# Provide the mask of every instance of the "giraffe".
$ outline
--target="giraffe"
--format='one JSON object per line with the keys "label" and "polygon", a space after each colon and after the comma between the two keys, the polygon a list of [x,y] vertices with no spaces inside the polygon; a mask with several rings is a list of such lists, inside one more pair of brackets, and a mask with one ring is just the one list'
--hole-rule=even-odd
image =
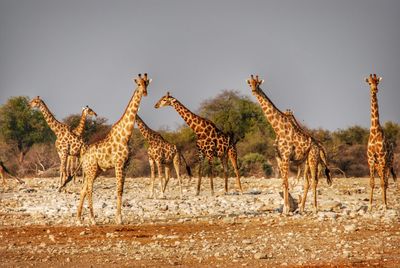
{"label": "giraffe", "polygon": [[24,184],[24,183],[21,179],[16,176],[13,175],[7,168],[4,164],[2,160],[0,160],[0,177],[2,178],[3,184],[3,188],[6,189],[6,184],[5,175],[6,173],[13,178],[17,180],[20,184]]}
{"label": "giraffe", "polygon": [[396,182],[396,175],[393,166],[394,148],[393,144],[388,141],[385,136],[382,128],[379,122],[379,111],[377,95],[378,91],[378,84],[382,81],[382,77],[370,74],[369,77],[365,77],[365,82],[369,84],[371,97],[371,124],[367,150],[367,155],[370,172],[370,189],[371,187],[369,202],[369,210],[372,211],[373,194],[375,182],[374,181],[374,174],[376,170],[380,178],[380,182],[381,186],[384,209],[387,209],[387,198],[386,193],[388,185],[389,170]]}
{"label": "giraffe", "polygon": [[[158,172],[158,177],[160,181],[161,196],[164,197],[164,192],[170,176],[170,165],[173,164],[180,186],[180,194],[181,200],[183,196],[182,181],[180,175],[180,162],[182,158],[185,163],[187,172],[190,177],[191,175],[190,167],[187,164],[185,159],[181,153],[178,149],[176,145],[166,141],[159,133],[153,130],[146,125],[139,115],[136,115],[136,123],[141,133],[148,143],[149,146],[147,150],[151,172],[150,198],[154,197],[155,166],[156,164]],[[163,169],[165,166],[165,182],[163,182]]]}
{"label": "giraffe", "polygon": [[[299,124],[293,113],[289,108],[284,113],[292,122],[296,128],[304,134],[309,136],[312,140],[311,146],[315,148],[310,150],[310,153],[315,152],[318,154],[310,157],[316,158],[317,162],[317,171],[316,175],[313,179],[317,180],[315,183],[313,180],[314,206],[314,210],[318,209],[317,208],[316,193],[316,188],[318,183],[318,179],[320,171],[320,166],[324,167],[328,185],[332,185],[332,180],[330,176],[330,171],[327,162],[327,156],[326,151],[322,143],[316,139],[306,130]],[[304,212],[305,202],[308,190],[310,187],[310,172],[311,168],[307,159],[304,164],[304,190],[303,197],[301,200],[300,212]],[[299,180],[301,170],[301,166],[299,164],[298,169],[297,180]]]}
{"label": "giraffe", "polygon": [[[252,91],[252,93],[258,100],[265,116],[271,125],[277,137],[276,148],[278,159],[278,165],[283,182],[283,196],[284,200],[283,213],[288,214],[290,211],[288,184],[288,178],[289,162],[291,161],[298,165],[307,161],[310,168],[311,176],[313,180],[313,184],[317,183],[316,175],[317,177],[318,160],[319,154],[316,146],[312,146],[313,140],[309,135],[305,135],[300,129],[296,127],[293,123],[283,112],[279,110],[260,88],[260,85],[265,81],[258,78],[260,77],[251,75],[250,79],[246,80]],[[317,208],[316,197],[317,192],[314,192],[314,212]],[[316,189],[316,185],[315,185],[312,189]],[[306,202],[304,197],[302,201]]]}
{"label": "giraffe", "polygon": [[171,96],[169,92],[160,99],[155,105],[155,109],[166,106],[171,106],[175,109],[188,125],[197,135],[197,139],[196,144],[198,151],[200,163],[199,166],[199,174],[197,186],[196,195],[200,195],[200,188],[202,176],[202,168],[204,157],[207,157],[211,170],[210,182],[211,194],[214,195],[213,179],[212,162],[214,157],[218,157],[221,161],[223,168],[223,173],[225,181],[225,193],[229,192],[228,191],[227,160],[229,157],[236,175],[236,186],[242,194],[243,193],[237,163],[237,152],[235,144],[231,138],[216,127],[214,123],[193,113],[175,98]]}
{"label": "giraffe", "polygon": [[51,112],[43,100],[38,96],[30,100],[29,104],[31,108],[39,108],[43,115],[47,123],[56,136],[55,146],[59,156],[60,160],[60,185],[58,189],[59,193],[69,180],[68,178],[67,161],[68,156],[78,156],[80,153],[82,147],[84,147],[84,142],[82,138],[74,134],[71,130],[69,126],[58,121]]}
{"label": "giraffe", "polygon": [[116,224],[122,224],[121,208],[124,183],[125,178],[124,171],[124,167],[128,160],[129,152],[128,143],[134,128],[136,114],[143,95],[147,97],[147,88],[151,81],[145,72],[143,78],[140,73],[134,80],[137,86],[128,104],[124,113],[121,117],[112,127],[109,133],[101,140],[90,145],[83,153],[81,162],[82,162],[84,181],[80,195],[80,199],[77,210],[77,219],[79,224],[81,224],[82,209],[85,198],[87,197],[89,209],[89,218],[92,225],[96,225],[93,209],[93,202],[92,198],[93,186],[94,181],[97,177],[100,171],[104,171],[111,168],[115,168],[115,174],[117,182],[116,191],[117,196],[116,219]]}
{"label": "giraffe", "polygon": [[[87,105],[86,106],[82,108],[82,111],[79,123],[73,130],[72,128],[72,132],[79,137],[82,137],[85,128],[86,118],[89,116],[96,116],[97,118],[97,114]],[[78,157],[74,156],[68,156],[67,161],[67,171],[69,176],[73,175],[74,183],[76,178],[75,173],[75,169],[77,165],[78,164],[76,164]]]}

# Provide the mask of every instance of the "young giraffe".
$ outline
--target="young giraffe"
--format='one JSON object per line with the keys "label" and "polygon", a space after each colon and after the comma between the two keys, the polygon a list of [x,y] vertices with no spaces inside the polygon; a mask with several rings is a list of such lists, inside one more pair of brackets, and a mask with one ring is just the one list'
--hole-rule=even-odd
{"label": "young giraffe", "polygon": [[[305,134],[297,128],[289,118],[277,108],[261,89],[260,86],[265,80],[259,80],[258,76],[254,77],[252,74],[250,78],[247,82],[260,104],[266,118],[268,120],[277,136],[277,146],[276,150],[279,161],[278,162],[280,173],[283,180],[284,204],[283,211],[286,215],[290,212],[290,208],[288,186],[288,178],[289,162],[291,161],[298,165],[307,161],[310,168],[313,184],[316,184],[317,180],[316,178],[317,174],[318,162],[319,153],[316,146],[312,146],[313,141],[311,137]],[[314,192],[314,207],[316,211],[316,192]],[[316,189],[316,185],[314,185],[313,189]]]}
{"label": "young giraffe", "polygon": [[91,224],[96,224],[93,209],[93,202],[92,198],[93,184],[101,169],[104,171],[111,168],[115,168],[115,174],[117,182],[116,193],[117,191],[117,200],[116,223],[121,225],[122,221],[121,211],[122,197],[125,177],[124,173],[124,167],[128,159],[129,153],[128,143],[134,128],[135,119],[142,97],[147,95],[147,88],[151,81],[145,72],[143,78],[140,73],[134,81],[137,86],[131,99],[123,115],[112,127],[110,131],[105,138],[89,146],[83,154],[82,159],[82,164],[84,179],[84,184],[81,191],[80,200],[77,211],[77,217],[78,223],[81,223],[82,208],[86,195],[90,212],[89,216]]}
{"label": "young giraffe", "polygon": [[[170,176],[170,165],[173,164],[176,172],[177,177],[179,181],[180,187],[180,197],[183,198],[182,181],[180,175],[180,162],[182,158],[185,163],[187,172],[190,177],[191,175],[190,168],[187,164],[185,159],[182,155],[177,148],[177,146],[168,142],[157,132],[148,127],[138,115],[136,115],[136,123],[141,133],[148,143],[149,146],[147,150],[151,172],[150,198],[154,197],[155,166],[156,164],[158,172],[158,177],[160,181],[160,186],[162,197],[164,197],[164,192]],[[163,182],[163,169],[165,166],[165,182]]]}
{"label": "young giraffe", "polygon": [[202,168],[204,157],[207,157],[211,171],[210,182],[211,194],[214,195],[212,163],[213,158],[216,157],[220,158],[223,168],[223,173],[225,181],[225,192],[228,192],[227,160],[227,156],[230,159],[236,175],[236,186],[242,194],[243,193],[237,163],[237,153],[236,146],[230,137],[218,129],[212,122],[193,113],[181,103],[167,92],[167,94],[160,99],[155,105],[155,109],[166,106],[173,106],[175,109],[185,121],[192,130],[196,133],[197,137],[196,145],[198,149],[200,163],[199,166],[199,174],[196,195],[199,195],[202,176]]}
{"label": "young giraffe", "polygon": [[59,193],[68,180],[67,167],[67,160],[68,156],[79,156],[80,151],[84,144],[82,137],[79,137],[72,132],[69,126],[58,121],[50,111],[47,106],[41,98],[37,96],[29,102],[30,108],[39,108],[43,115],[47,123],[56,136],[55,146],[57,151],[60,158],[60,186],[58,189]]}
{"label": "young giraffe", "polygon": [[0,160],[0,177],[2,178],[3,184],[3,188],[6,189],[6,183],[5,176],[6,172],[10,176],[14,178],[21,184],[25,183],[19,178],[15,176],[7,169],[2,160]]}
{"label": "young giraffe", "polygon": [[[322,166],[325,168],[325,173],[327,180],[328,185],[332,185],[332,180],[330,176],[330,171],[327,162],[327,157],[326,151],[321,142],[317,140],[307,131],[300,125],[294,116],[293,112],[290,110],[286,110],[285,114],[292,122],[299,131],[303,132],[304,135],[308,135],[312,140],[311,146],[315,148],[309,152],[317,152],[317,156],[312,156],[317,158],[317,171],[316,176],[312,179],[316,179],[318,181],[313,181],[312,186],[313,184],[314,202],[314,210],[318,209],[317,208],[316,194],[316,190],[318,182],[319,172],[320,171],[319,167]],[[303,197],[301,200],[300,212],[304,212],[305,202],[308,191],[310,187],[309,177],[311,168],[310,167],[308,158],[304,164],[304,190]],[[299,164],[298,168],[298,172],[297,179],[299,179],[301,169]]]}
{"label": "young giraffe", "polygon": [[386,194],[388,183],[389,171],[391,172],[394,180],[396,181],[396,175],[393,168],[394,146],[385,138],[382,127],[380,126],[379,119],[379,110],[377,97],[378,89],[378,85],[381,81],[383,77],[378,77],[375,73],[374,75],[370,74],[365,80],[370,86],[371,102],[371,125],[367,151],[368,163],[370,171],[370,185],[371,189],[369,203],[369,210],[372,210],[372,206],[374,186],[374,174],[376,169],[380,178],[380,180],[384,208],[387,209],[387,199]]}
{"label": "young giraffe", "polygon": [[[73,133],[79,137],[82,137],[85,128],[86,118],[89,116],[96,116],[97,118],[97,114],[87,105],[86,106],[82,108],[82,111],[80,120],[78,125],[72,131]],[[67,170],[68,176],[73,176],[74,182],[76,177],[75,174],[75,169],[77,165],[76,162],[77,164],[78,157],[74,156],[68,156],[67,163]]]}

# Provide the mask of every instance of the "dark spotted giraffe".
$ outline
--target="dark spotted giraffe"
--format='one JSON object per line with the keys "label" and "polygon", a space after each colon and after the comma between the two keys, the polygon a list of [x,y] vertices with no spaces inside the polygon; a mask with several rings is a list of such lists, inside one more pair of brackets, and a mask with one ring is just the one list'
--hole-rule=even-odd
{"label": "dark spotted giraffe", "polygon": [[155,109],[166,106],[173,106],[175,109],[188,125],[196,134],[197,138],[196,145],[198,149],[200,162],[199,167],[199,174],[197,186],[196,195],[199,195],[202,176],[202,168],[205,156],[208,160],[211,170],[210,182],[211,194],[214,194],[212,163],[214,157],[218,157],[221,161],[223,168],[225,183],[225,192],[228,193],[227,157],[230,159],[236,175],[236,186],[242,194],[243,190],[240,181],[240,177],[237,164],[237,152],[235,144],[231,138],[216,127],[215,124],[210,121],[195,114],[188,109],[181,103],[167,92],[167,94],[160,99],[155,105]]}

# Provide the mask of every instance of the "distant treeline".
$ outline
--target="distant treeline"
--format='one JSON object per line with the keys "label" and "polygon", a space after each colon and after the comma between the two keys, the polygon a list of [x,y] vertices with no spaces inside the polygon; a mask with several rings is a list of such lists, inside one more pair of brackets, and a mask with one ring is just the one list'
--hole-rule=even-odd
{"label": "distant treeline", "polygon": [[[230,134],[237,143],[239,165],[242,176],[270,177],[277,176],[274,143],[275,136],[271,127],[265,118],[259,105],[246,96],[241,96],[237,91],[225,90],[215,97],[203,102],[197,111],[198,114],[211,120],[223,131]],[[55,137],[40,112],[30,109],[28,105],[29,98],[21,96],[10,98],[5,104],[0,107],[0,159],[13,171],[21,176],[58,176],[59,159],[54,146]],[[369,129],[358,126],[332,131],[321,129],[307,129],[316,138],[323,143],[327,151],[329,164],[335,176],[354,177],[369,176],[366,153]],[[169,141],[175,143],[183,153],[196,176],[198,162],[195,141],[195,134],[185,124],[176,130],[158,130]],[[150,172],[146,152],[147,144],[136,127],[130,141],[131,156],[126,168],[127,177],[149,176]],[[84,137],[85,141],[89,143],[95,142],[105,136],[111,127],[106,118],[100,116],[96,118],[89,118],[86,122]],[[400,125],[390,121],[385,123],[381,122],[387,137],[396,144],[400,144]],[[68,115],[60,121],[72,127],[79,125],[80,113]],[[396,145],[395,156],[395,169],[399,174],[400,151]],[[217,164],[216,171],[222,171],[222,167]],[[290,171],[296,172],[297,167],[293,166]]]}

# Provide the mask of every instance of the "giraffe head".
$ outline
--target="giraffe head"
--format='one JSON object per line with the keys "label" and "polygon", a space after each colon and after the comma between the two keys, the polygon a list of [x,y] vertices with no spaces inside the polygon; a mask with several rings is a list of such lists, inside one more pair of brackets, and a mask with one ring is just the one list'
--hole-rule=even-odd
{"label": "giraffe head", "polygon": [[265,80],[260,80],[257,74],[255,77],[255,79],[253,75],[251,75],[250,79],[246,80],[251,89],[253,94],[255,94],[259,92],[260,90],[260,86],[264,81]]}
{"label": "giraffe head", "polygon": [[148,79],[147,74],[148,73],[144,73],[144,74],[143,78],[141,74],[138,74],[138,77],[133,79],[134,83],[136,83],[138,87],[138,89],[142,91],[143,96],[147,96],[147,86],[151,83],[152,79]]}
{"label": "giraffe head", "polygon": [[43,100],[38,96],[34,98],[29,102],[29,106],[32,108],[36,108],[40,107],[43,103]]}
{"label": "giraffe head", "polygon": [[367,76],[365,79],[365,82],[369,84],[371,91],[374,93],[378,91],[378,84],[382,81],[382,77],[380,77],[375,74],[370,74],[368,78]]}
{"label": "giraffe head", "polygon": [[167,92],[165,96],[164,96],[155,104],[155,108],[158,108],[166,106],[171,106],[174,100],[175,99],[171,96],[169,92]]}
{"label": "giraffe head", "polygon": [[82,108],[82,112],[87,115],[92,116],[96,116],[97,118],[97,114],[87,105],[86,106]]}

